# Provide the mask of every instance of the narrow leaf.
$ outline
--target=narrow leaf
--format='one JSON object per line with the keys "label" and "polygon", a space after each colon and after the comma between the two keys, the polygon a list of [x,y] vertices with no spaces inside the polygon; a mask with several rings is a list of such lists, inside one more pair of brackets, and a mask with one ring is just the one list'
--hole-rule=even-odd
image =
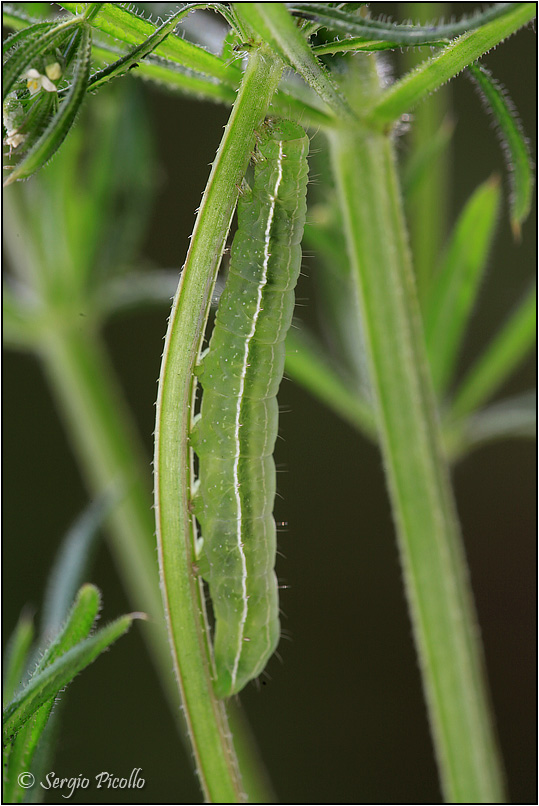
{"label": "narrow leaf", "polygon": [[331,362],[323,356],[323,350],[315,340],[304,332],[291,329],[286,338],[286,371],[288,375],[339,416],[370,439],[376,438],[376,425],[374,412],[370,404],[351,389],[332,367]]}
{"label": "narrow leaf", "polygon": [[33,621],[28,611],[23,611],[13,633],[10,637],[4,653],[4,663],[3,696],[4,702],[9,702],[21,684],[27,667],[28,655],[34,634]]}
{"label": "narrow leaf", "polygon": [[446,434],[446,445],[452,461],[459,459],[474,449],[490,442],[508,439],[535,439],[537,430],[536,423],[537,399],[535,391],[505,399],[493,404],[471,416],[449,425]]}
{"label": "narrow leaf", "polygon": [[452,234],[444,260],[426,301],[424,319],[425,335],[434,388],[442,396],[451,380],[459,350],[475,303],[494,234],[500,195],[498,180],[489,180],[477,189],[465,207]]}
{"label": "narrow leaf", "polygon": [[402,189],[406,200],[408,203],[421,188],[424,180],[428,178],[433,166],[449,144],[454,130],[454,125],[451,120],[446,119],[431,138],[426,142],[421,150],[418,149],[407,163],[402,176]]}
{"label": "narrow leaf", "polygon": [[31,679],[78,643],[87,638],[95,622],[100,608],[101,598],[99,590],[92,584],[86,584],[81,587],[73,604],[67,616],[64,626],[46,650],[41,658]]}
{"label": "narrow leaf", "polygon": [[[234,63],[230,64],[219,57],[188,41],[177,36],[171,36],[164,41],[156,48],[156,54],[182,65],[222,80],[229,85],[236,84],[240,74],[238,66]],[[126,7],[119,4],[105,3],[91,22],[91,26],[102,32],[130,45],[141,45],[156,32],[156,25],[138,16]],[[67,2],[59,4],[71,13],[77,13],[80,4]]]}
{"label": "narrow leaf", "polygon": [[96,537],[113,504],[117,501],[118,496],[116,491],[111,491],[110,495],[102,497],[88,506],[72,526],[63,540],[47,580],[47,584],[43,600],[43,609],[41,633],[45,639],[57,634],[65,621],[81,583],[96,541]]}
{"label": "narrow leaf", "polygon": [[352,114],[344,98],[326,70],[313,54],[306,40],[284,5],[279,3],[242,3],[237,10],[259,37],[272,47],[288,64],[292,65],[308,84],[330,108],[336,114],[350,119]]}
{"label": "narrow leaf", "polygon": [[451,416],[455,418],[461,417],[478,408],[496,392],[532,348],[536,339],[536,289],[534,285],[502,329],[494,338],[483,354],[472,367],[460,385],[451,406]]}
{"label": "narrow leaf", "polygon": [[62,143],[74,122],[84,97],[88,80],[90,66],[91,48],[90,30],[85,26],[81,31],[74,64],[71,84],[57,111],[43,133],[6,180],[4,186],[31,175],[41,167],[50,159]]}
{"label": "narrow leaf", "polygon": [[3,736],[5,742],[11,742],[16,734],[40,707],[57,694],[83,669],[92,663],[100,654],[130,628],[134,614],[121,617],[71,649],[34,677],[13,701],[4,710]]}
{"label": "narrow leaf", "polygon": [[[29,35],[23,46],[15,48],[12,53],[8,53],[3,68],[3,102],[16,83],[23,75],[26,69],[31,66],[33,61],[42,54],[55,48],[63,41],[72,28],[79,25],[79,20],[75,17],[56,25],[51,29],[43,30],[41,23],[35,24],[41,27],[37,30],[40,35],[36,38]],[[36,25],[31,27],[35,29]]]}
{"label": "narrow leaf", "polygon": [[510,3],[508,11],[502,16],[488,23],[476,30],[465,34],[454,41],[438,54],[424,62],[390,87],[372,107],[368,113],[368,118],[375,124],[385,129],[389,127],[405,113],[410,112],[416,104],[430,93],[436,90],[506,38],[531,21],[536,16],[536,3]]}
{"label": "narrow leaf", "polygon": [[433,25],[396,24],[382,19],[368,19],[348,10],[349,3],[341,4],[347,8],[331,8],[332,4],[314,3],[290,3],[289,8],[292,13],[305,19],[314,20],[331,31],[346,34],[367,40],[384,40],[390,43],[392,47],[431,45],[446,42],[464,33],[478,28],[486,23],[505,14],[513,3],[496,3],[485,11],[452,22]]}
{"label": "narrow leaf", "polygon": [[179,22],[188,13],[189,7],[173,14],[143,43],[139,45],[117,61],[94,74],[88,82],[88,90],[95,90],[112,79],[123,74],[133,66],[138,66],[138,61],[143,59],[149,54],[156,49],[159,44],[164,41],[169,34],[171,34]]}
{"label": "narrow leaf", "polygon": [[22,29],[7,37],[2,44],[2,51],[3,55],[7,54],[12,48],[24,46],[27,47],[31,42],[40,38],[46,32],[55,27],[56,22],[52,21],[48,22],[39,22]]}
{"label": "narrow leaf", "polygon": [[487,109],[491,111],[496,123],[508,169],[511,183],[510,212],[512,229],[516,239],[520,238],[521,224],[527,217],[531,209],[533,185],[533,174],[531,157],[527,141],[514,106],[504,87],[495,80],[487,69],[479,64],[469,66],[470,74],[478,87]]}

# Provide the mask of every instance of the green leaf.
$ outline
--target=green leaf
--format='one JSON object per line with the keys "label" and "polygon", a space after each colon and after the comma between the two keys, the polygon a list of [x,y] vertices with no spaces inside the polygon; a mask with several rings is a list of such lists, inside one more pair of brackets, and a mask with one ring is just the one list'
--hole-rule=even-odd
{"label": "green leaf", "polygon": [[9,702],[21,684],[27,668],[28,656],[34,634],[33,621],[28,611],[24,609],[15,628],[9,639],[4,655],[3,698],[5,702]]}
{"label": "green leaf", "polygon": [[[240,72],[237,65],[228,63],[219,57],[188,41],[177,36],[171,36],[164,41],[156,48],[156,55],[163,57],[184,66],[219,79],[231,86],[235,86],[239,80]],[[112,3],[105,3],[91,22],[92,27],[114,38],[130,45],[141,45],[156,32],[156,25],[143,19],[124,6]],[[67,10],[75,14],[80,4],[67,2],[59,4]]]}
{"label": "green leaf", "polygon": [[370,404],[359,396],[334,370],[330,361],[324,355],[324,350],[313,337],[301,330],[296,330],[292,328],[287,335],[286,344],[286,372],[294,381],[302,386],[316,398],[329,407],[332,411],[370,439],[376,439],[376,425],[374,412]]}
{"label": "green leaf", "polygon": [[476,413],[459,421],[448,424],[446,431],[446,446],[452,461],[459,459],[476,448],[491,442],[506,439],[535,439],[537,430],[536,425],[537,399],[535,392],[529,392],[499,401]]}
{"label": "green leaf", "polygon": [[57,111],[37,141],[32,146],[4,183],[5,187],[18,180],[32,175],[50,159],[62,143],[74,122],[85,94],[89,74],[91,51],[91,34],[89,28],[83,27],[79,33],[76,45],[76,53],[72,75],[71,84]]}
{"label": "green leaf", "polygon": [[284,61],[294,67],[307,83],[329,107],[334,113],[349,119],[352,114],[341,93],[326,70],[313,54],[306,40],[284,5],[279,3],[242,3],[235,11],[255,33],[255,35],[267,43],[282,57]]}
{"label": "green leaf", "polygon": [[48,577],[43,603],[41,635],[45,638],[56,635],[65,621],[82,581],[83,576],[92,555],[98,533],[111,508],[118,501],[118,491],[111,491],[108,497],[103,496],[88,506],[71,527],[63,539]]}
{"label": "green leaf", "polygon": [[2,44],[2,52],[5,56],[13,47],[27,47],[32,41],[39,40],[42,35],[56,26],[54,21],[48,22],[39,22],[22,29],[16,32],[4,40]]}
{"label": "green leaf", "polygon": [[407,163],[403,173],[401,185],[407,203],[413,200],[414,195],[421,192],[422,184],[428,177],[433,166],[449,144],[454,130],[454,123],[449,119],[445,119],[431,138],[422,147],[415,152]]}
{"label": "green leaf", "polygon": [[[23,42],[23,46],[16,47],[12,52],[8,53],[3,66],[3,102],[11,91],[18,80],[23,77],[24,73],[40,55],[57,47],[70,34],[72,29],[80,25],[79,18],[70,18],[50,28],[44,30],[41,22],[32,27],[32,31]],[[38,25],[39,37],[32,36]]]}
{"label": "green leaf", "polygon": [[404,114],[410,112],[418,102],[444,84],[506,38],[531,21],[536,16],[536,3],[508,3],[509,8],[503,15],[474,31],[465,34],[454,41],[435,56],[425,61],[387,89],[367,113],[367,118],[374,124],[386,130]]}
{"label": "green leaf", "polygon": [[158,47],[159,44],[165,40],[167,36],[173,32],[178,23],[188,13],[189,7],[173,14],[143,43],[139,45],[117,61],[94,74],[88,82],[88,90],[95,90],[112,79],[123,74],[132,67],[138,66],[138,61],[143,59]]}
{"label": "green leaf", "polygon": [[116,620],[93,635],[81,642],[59,657],[51,664],[35,675],[20,693],[4,710],[3,736],[5,742],[12,742],[14,737],[29,719],[49,700],[54,697],[83,669],[91,663],[116,640],[128,630],[135,615],[126,615]]}
{"label": "green leaf", "polygon": [[508,169],[512,190],[510,201],[511,224],[515,237],[519,239],[522,222],[528,217],[531,208],[533,187],[533,173],[531,156],[526,138],[514,106],[504,87],[494,79],[488,70],[478,63],[468,68],[473,79],[480,91],[486,107],[491,111],[496,123]]}
{"label": "green leaf", "polygon": [[439,395],[443,395],[452,377],[460,346],[475,303],[494,235],[500,195],[499,182],[495,179],[486,182],[477,189],[463,210],[450,240],[444,260],[425,303],[424,326],[429,360],[434,386]]}
{"label": "green leaf", "polygon": [[536,339],[536,289],[534,285],[504,326],[493,339],[482,355],[471,368],[458,388],[451,406],[451,416],[456,419],[465,415],[478,408],[496,392],[532,348]]}
{"label": "green leaf", "polygon": [[289,3],[289,10],[296,15],[309,20],[313,20],[332,31],[357,37],[363,40],[386,40],[389,47],[428,45],[438,45],[471,30],[475,30],[487,22],[498,18],[507,12],[512,3],[497,3],[488,9],[457,21],[427,26],[392,23],[386,20],[365,18],[348,10],[349,3],[341,4],[347,8],[331,7],[335,4],[317,3]]}
{"label": "green leaf", "polygon": [[44,652],[37,666],[33,677],[78,643],[89,635],[99,613],[101,598],[99,590],[93,585],[85,584],[80,589],[61,630]]}

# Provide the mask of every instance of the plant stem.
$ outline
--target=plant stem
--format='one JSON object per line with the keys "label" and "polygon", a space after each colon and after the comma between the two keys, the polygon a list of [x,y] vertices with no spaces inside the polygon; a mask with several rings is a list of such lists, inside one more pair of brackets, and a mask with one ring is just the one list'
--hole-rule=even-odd
{"label": "plant stem", "polygon": [[[481,652],[463,548],[446,466],[442,457],[441,440],[420,325],[420,319],[395,167],[395,158],[390,138],[361,124],[356,127],[343,125],[329,135],[334,165],[344,216],[349,250],[361,303],[373,385],[377,399],[380,437],[398,537],[404,577],[444,794],[448,802],[503,802],[502,776],[490,717]],[[373,58],[363,57],[350,101],[360,110],[366,93],[376,94],[378,87]]]}
{"label": "plant stem", "polygon": [[282,65],[274,55],[263,49],[253,51],[211,172],[196,222],[189,251],[171,313],[163,357],[158,391],[154,469],[158,546],[164,604],[177,681],[180,689],[194,754],[204,792],[209,802],[232,803],[241,801],[244,796],[223,702],[216,699],[213,690],[212,663],[201,582],[196,570],[194,518],[190,511],[192,459],[187,437],[191,426],[194,385],[193,369],[200,349],[212,291],[235,204],[239,185],[247,167],[254,143],[255,131],[262,122],[281,76]]}

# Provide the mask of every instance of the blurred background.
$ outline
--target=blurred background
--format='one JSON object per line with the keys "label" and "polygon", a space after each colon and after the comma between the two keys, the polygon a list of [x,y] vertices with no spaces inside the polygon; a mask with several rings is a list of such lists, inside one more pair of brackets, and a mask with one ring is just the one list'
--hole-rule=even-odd
{"label": "blurred background", "polygon": [[[277,572],[282,583],[283,641],[258,684],[249,685],[241,695],[242,707],[252,726],[278,800],[290,803],[435,803],[441,800],[405,600],[382,464],[377,449],[287,379],[279,393],[282,415],[276,458],[279,470],[275,517],[288,525],[280,534]],[[501,748],[505,761],[511,803],[536,803],[536,493],[535,448],[531,442],[507,441],[478,449],[455,467],[453,477],[482,633]],[[130,633],[77,679],[67,692],[57,755],[51,768],[61,777],[92,776],[105,770],[126,777],[138,766],[147,785],[141,791],[96,790],[74,793],[71,803],[200,803],[199,788],[136,626]],[[37,360],[25,354],[4,352],[4,629],[9,635],[24,604],[39,607],[48,570],[63,533],[87,503],[87,494]],[[195,215],[228,113],[224,107],[185,99],[146,83],[141,85],[158,155],[156,198],[140,261],[150,266],[181,269]],[[116,370],[146,446],[150,474],[157,382],[168,309],[164,307],[119,318],[106,327],[106,340]],[[459,366],[464,373],[526,289],[536,270],[535,207],[524,228],[521,244],[513,243],[505,207],[480,300]],[[505,170],[496,134],[470,81],[460,75],[450,86],[455,131],[452,145],[450,223],[479,182]],[[484,62],[510,92],[533,146],[536,128],[536,35],[527,28],[485,57]],[[130,609],[104,541],[90,577],[104,593],[104,622]],[[298,292],[297,318],[316,329],[320,314],[314,288],[318,264],[309,256]],[[535,359],[529,359],[499,395],[515,394],[535,386]],[[371,3],[372,12],[405,18],[407,4]],[[387,56],[396,76],[403,71],[402,53]],[[479,4],[450,4],[450,14],[468,13]],[[405,135],[396,148],[405,159],[408,147]]]}

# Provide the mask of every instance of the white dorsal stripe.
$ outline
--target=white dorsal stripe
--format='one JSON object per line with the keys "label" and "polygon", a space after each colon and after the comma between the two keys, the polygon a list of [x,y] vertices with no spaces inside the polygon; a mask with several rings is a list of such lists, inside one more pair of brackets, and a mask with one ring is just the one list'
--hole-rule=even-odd
{"label": "white dorsal stripe", "polygon": [[251,329],[245,341],[244,353],[240,378],[240,385],[236,412],[234,437],[236,449],[233,471],[233,481],[238,523],[236,539],[237,547],[241,561],[241,572],[242,610],[232,673],[232,686],[235,685],[244,639],[244,629],[248,611],[247,580],[247,569],[246,558],[243,544],[242,521],[242,509],[239,480],[241,408],[249,362],[249,348],[255,333],[258,320],[262,307],[263,290],[267,282],[268,270],[270,255],[270,239],[277,198],[283,175],[282,166],[284,154],[283,149],[283,141],[280,141],[277,162],[277,173],[273,190],[270,196],[270,206],[268,212],[268,219],[264,236],[264,253],[263,269],[257,289],[257,296],[256,307]]}

